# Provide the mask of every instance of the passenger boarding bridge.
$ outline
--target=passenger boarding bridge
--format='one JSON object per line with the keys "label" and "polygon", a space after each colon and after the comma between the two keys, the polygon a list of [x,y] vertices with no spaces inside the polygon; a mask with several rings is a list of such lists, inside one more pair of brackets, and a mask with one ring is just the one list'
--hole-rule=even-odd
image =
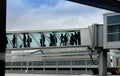
{"label": "passenger boarding bridge", "polygon": [[42,54],[47,54],[51,53],[52,54],[57,54],[55,55],[59,54],[59,56],[62,52],[63,55],[69,53],[67,54],[72,53],[79,53],[86,54],[84,53],[88,54],[88,50],[90,52],[89,48],[90,48],[91,43],[90,40],[91,40],[89,32],[90,30],[87,28],[82,29],[62,30],[42,31],[20,31],[8,32],[7,35],[7,43],[8,41],[6,48],[7,46],[7,50],[33,50],[31,49],[36,50],[34,49],[41,51]]}
{"label": "passenger boarding bridge", "polygon": [[21,31],[7,32],[7,50],[22,49],[37,49],[46,47],[50,48],[51,47],[66,47],[71,46],[69,47],[74,46],[89,46],[91,45],[90,38],[89,29],[87,28],[83,29],[79,29],[65,30],[60,30],[54,31],[56,30],[48,31]]}

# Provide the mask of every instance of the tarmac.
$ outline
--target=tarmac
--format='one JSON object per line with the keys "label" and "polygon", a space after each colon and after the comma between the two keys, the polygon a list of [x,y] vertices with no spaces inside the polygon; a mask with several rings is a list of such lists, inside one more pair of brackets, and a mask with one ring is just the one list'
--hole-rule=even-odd
{"label": "tarmac", "polygon": [[[5,73],[5,76],[100,76],[98,75],[64,75],[52,74],[17,74]],[[110,76],[120,76],[120,75],[107,75]]]}

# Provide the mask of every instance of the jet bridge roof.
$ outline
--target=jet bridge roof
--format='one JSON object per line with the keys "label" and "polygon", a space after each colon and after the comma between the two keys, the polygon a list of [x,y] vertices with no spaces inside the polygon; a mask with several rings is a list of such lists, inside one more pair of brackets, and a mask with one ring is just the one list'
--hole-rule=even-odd
{"label": "jet bridge roof", "polygon": [[120,0],[69,0],[67,1],[72,1],[78,3],[87,5],[97,7],[103,9],[110,10],[111,11],[120,12]]}

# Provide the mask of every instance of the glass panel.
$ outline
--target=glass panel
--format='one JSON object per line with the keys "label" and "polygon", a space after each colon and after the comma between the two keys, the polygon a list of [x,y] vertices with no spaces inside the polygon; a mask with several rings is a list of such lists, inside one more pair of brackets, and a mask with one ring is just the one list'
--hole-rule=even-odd
{"label": "glass panel", "polygon": [[87,60],[87,65],[93,65],[93,64],[92,60]]}
{"label": "glass panel", "polygon": [[51,65],[56,65],[56,61],[45,61],[45,64],[46,66]]}
{"label": "glass panel", "polygon": [[5,66],[11,66],[11,62],[7,62],[6,61]]}
{"label": "glass panel", "polygon": [[36,61],[33,61],[33,66],[36,66]]}
{"label": "glass panel", "polygon": [[39,42],[40,47],[45,47],[46,45],[46,37],[44,33],[40,33]]}
{"label": "glass panel", "polygon": [[120,32],[120,25],[115,25],[117,26],[112,25],[110,26],[108,26],[108,33],[111,33]]}
{"label": "glass panel", "polygon": [[50,32],[48,32],[44,34],[45,36],[45,43],[46,47],[53,46],[57,45],[56,44],[55,39],[54,40],[55,36],[54,33]]}
{"label": "glass panel", "polygon": [[74,31],[67,31],[63,32],[65,31],[55,32],[41,32],[43,33],[39,32],[25,33],[9,34],[7,35],[8,45],[7,43],[7,48],[38,48],[43,47],[58,46],[76,46],[81,44],[80,37],[80,32],[76,30]]}
{"label": "glass panel", "polygon": [[58,65],[70,65],[70,61],[58,61]]}
{"label": "glass panel", "polygon": [[114,16],[108,16],[107,19],[107,26],[108,24],[107,29],[107,40],[108,42],[115,41],[120,41],[120,15],[116,15]]}
{"label": "glass panel", "polygon": [[33,61],[29,62],[29,65],[38,66],[42,66],[43,65],[43,61],[34,61],[32,62]]}
{"label": "glass panel", "polygon": [[85,61],[87,60],[73,60],[72,63],[72,65],[85,65]]}
{"label": "glass panel", "polygon": [[[35,48],[41,47],[40,46],[39,40],[40,38],[40,34],[38,33],[29,33],[29,37],[28,36],[29,41],[28,39],[27,43],[30,43],[30,47]],[[30,36],[31,40],[29,39]]]}
{"label": "glass panel", "polygon": [[60,46],[67,45],[67,39],[66,41],[66,45],[64,41],[64,36],[65,32],[58,32],[56,33],[57,41],[57,46]]}
{"label": "glass panel", "polygon": [[21,62],[16,62],[16,66],[21,66]]}
{"label": "glass panel", "polygon": [[94,61],[90,60],[87,60],[87,65],[94,65],[95,63],[95,65],[99,64],[98,60],[92,60]]}
{"label": "glass panel", "polygon": [[107,24],[109,24],[120,23],[120,15],[116,15],[114,16],[108,16],[107,19]]}
{"label": "glass panel", "polygon": [[99,63],[99,61],[98,60],[94,60],[95,65],[98,65]]}
{"label": "glass panel", "polygon": [[17,34],[17,36],[18,48],[23,48],[24,47],[23,44],[23,35],[21,34]]}
{"label": "glass panel", "polygon": [[16,48],[17,46],[17,38],[15,34],[9,34],[8,36],[7,34],[7,39],[8,43],[7,44],[7,48]]}
{"label": "glass panel", "polygon": [[33,65],[31,60],[30,62],[29,60],[28,65],[31,66]]}
{"label": "glass panel", "polygon": [[116,33],[118,34],[108,34],[108,42],[115,41],[120,41],[120,33]]}
{"label": "glass panel", "polygon": [[38,61],[38,65],[41,66],[43,65],[43,61]]}
{"label": "glass panel", "polygon": [[11,65],[16,66],[21,66],[21,63],[19,62],[13,62],[13,64]]}
{"label": "glass panel", "polygon": [[21,62],[22,66],[27,66],[27,62]]}

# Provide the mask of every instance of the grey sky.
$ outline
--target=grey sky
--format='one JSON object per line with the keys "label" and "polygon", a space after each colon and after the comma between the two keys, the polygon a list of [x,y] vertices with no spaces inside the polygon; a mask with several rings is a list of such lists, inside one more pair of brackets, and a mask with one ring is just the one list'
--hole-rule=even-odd
{"label": "grey sky", "polygon": [[51,2],[51,0],[38,0],[40,1],[34,0],[8,0],[7,5],[7,31],[14,30],[36,30],[53,29],[60,29],[67,28],[65,29],[72,28],[84,28],[89,26],[95,23],[103,23],[103,14],[109,12],[109,11],[88,6],[71,2],[63,0],[58,0],[55,2]]}

